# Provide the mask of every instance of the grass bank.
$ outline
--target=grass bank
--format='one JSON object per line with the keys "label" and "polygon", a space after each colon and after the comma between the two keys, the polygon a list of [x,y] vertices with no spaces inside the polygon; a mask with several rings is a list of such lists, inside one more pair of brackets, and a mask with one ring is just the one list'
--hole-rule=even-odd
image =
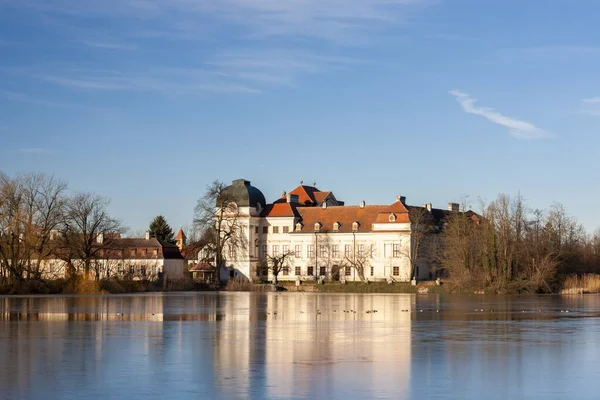
{"label": "grass bank", "polygon": [[138,293],[149,292],[192,291],[209,291],[217,289],[204,284],[196,282],[191,279],[187,279],[160,281],[153,281],[113,280],[87,280],[80,277],[75,279],[39,280],[32,280],[20,282],[19,284],[6,284],[0,285],[0,294],[28,295],[32,294],[73,294],[84,295]]}
{"label": "grass bank", "polygon": [[581,276],[575,275],[570,275],[564,278],[560,292],[560,294],[577,294],[600,293],[600,275],[596,274],[586,274]]}

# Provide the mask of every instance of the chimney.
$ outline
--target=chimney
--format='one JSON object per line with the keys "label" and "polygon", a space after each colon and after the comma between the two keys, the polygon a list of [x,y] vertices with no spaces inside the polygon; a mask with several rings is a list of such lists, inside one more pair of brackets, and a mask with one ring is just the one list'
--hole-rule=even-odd
{"label": "chimney", "polygon": [[402,204],[406,204],[406,197],[404,196],[397,196],[396,199],[397,202],[401,202]]}
{"label": "chimney", "polygon": [[286,197],[287,193],[285,190],[283,191],[282,192],[282,197]]}
{"label": "chimney", "polygon": [[145,238],[147,240],[151,239],[150,238],[150,232],[148,231],[146,231]]}
{"label": "chimney", "polygon": [[459,205],[458,203],[454,203],[450,202],[449,204],[448,202],[448,211],[458,212],[459,210]]}
{"label": "chimney", "polygon": [[365,202],[366,201],[362,200],[359,205],[359,208],[364,209],[365,207]]}
{"label": "chimney", "polygon": [[102,232],[97,235],[96,240],[98,244],[103,244],[103,242],[104,236]]}
{"label": "chimney", "polygon": [[432,210],[432,202],[431,204],[430,202],[426,204],[426,207],[429,212],[433,211]]}

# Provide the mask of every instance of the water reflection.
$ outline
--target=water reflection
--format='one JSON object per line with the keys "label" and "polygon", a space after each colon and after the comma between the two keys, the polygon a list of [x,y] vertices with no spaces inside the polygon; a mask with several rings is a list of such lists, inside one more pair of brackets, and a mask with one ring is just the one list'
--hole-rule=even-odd
{"label": "water reflection", "polygon": [[546,398],[596,398],[591,386],[598,380],[600,296],[555,296],[521,297],[307,294],[211,293],[199,294],[57,297],[0,297],[0,398],[92,398],[111,397],[184,398],[201,395],[211,398],[422,398],[426,396],[445,398],[517,398],[538,397],[542,392]]}

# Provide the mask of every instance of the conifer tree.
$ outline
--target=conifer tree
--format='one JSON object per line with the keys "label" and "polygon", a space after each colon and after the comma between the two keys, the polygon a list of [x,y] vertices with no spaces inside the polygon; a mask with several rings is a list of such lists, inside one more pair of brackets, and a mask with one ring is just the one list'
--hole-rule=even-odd
{"label": "conifer tree", "polygon": [[174,232],[163,216],[159,215],[152,220],[149,227],[150,236],[155,238],[160,241],[172,244],[175,244]]}

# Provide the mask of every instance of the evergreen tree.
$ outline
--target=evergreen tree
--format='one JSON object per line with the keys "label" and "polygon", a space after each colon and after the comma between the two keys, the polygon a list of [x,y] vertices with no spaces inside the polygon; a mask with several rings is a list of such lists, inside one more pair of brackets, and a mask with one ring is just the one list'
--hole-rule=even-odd
{"label": "evergreen tree", "polygon": [[174,232],[163,216],[159,215],[160,216],[155,217],[150,224],[149,229],[150,235],[160,241],[175,244]]}

